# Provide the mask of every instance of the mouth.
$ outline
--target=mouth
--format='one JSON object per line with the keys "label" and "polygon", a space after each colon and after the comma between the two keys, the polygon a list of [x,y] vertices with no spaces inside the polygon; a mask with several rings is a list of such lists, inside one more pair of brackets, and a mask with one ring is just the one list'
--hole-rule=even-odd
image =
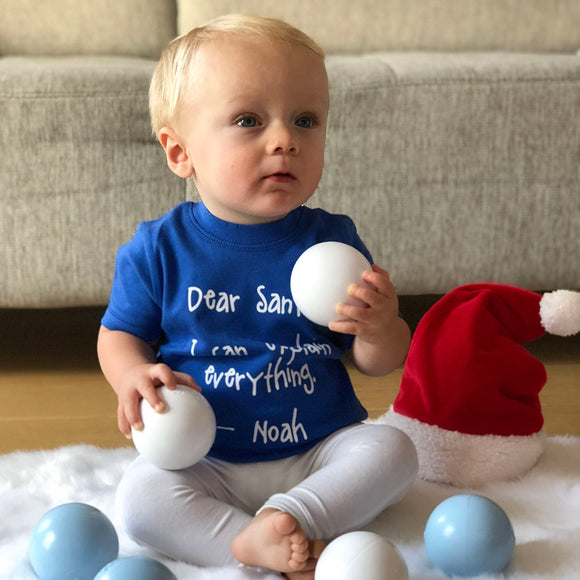
{"label": "mouth", "polygon": [[290,183],[296,180],[296,177],[292,174],[288,172],[275,172],[265,177],[266,180],[276,183]]}

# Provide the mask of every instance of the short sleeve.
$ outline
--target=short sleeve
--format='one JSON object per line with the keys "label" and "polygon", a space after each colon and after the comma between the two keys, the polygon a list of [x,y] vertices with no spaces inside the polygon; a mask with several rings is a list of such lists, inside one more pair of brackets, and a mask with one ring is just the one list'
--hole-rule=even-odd
{"label": "short sleeve", "polygon": [[134,335],[146,341],[156,340],[160,337],[161,320],[160,273],[154,250],[154,244],[151,244],[145,225],[141,224],[132,240],[119,248],[115,265],[115,272],[109,305],[102,319],[102,325],[110,330],[120,330]]}

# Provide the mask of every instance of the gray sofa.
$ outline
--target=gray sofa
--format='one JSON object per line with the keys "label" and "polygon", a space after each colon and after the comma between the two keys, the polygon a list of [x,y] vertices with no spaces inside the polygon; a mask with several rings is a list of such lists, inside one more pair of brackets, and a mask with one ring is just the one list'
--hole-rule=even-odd
{"label": "gray sofa", "polygon": [[0,0],[0,307],[57,307],[107,304],[117,247],[131,237],[139,221],[157,217],[179,202],[197,197],[193,185],[174,176],[166,167],[164,157],[149,128],[147,94],[149,78],[160,51],[172,37],[217,14],[236,10],[283,17],[311,33],[325,47],[332,90],[325,175],[311,204],[351,215],[378,263],[389,270],[400,294],[440,294],[467,282],[494,281],[537,290],[580,287],[580,4],[575,0],[531,0],[524,5],[512,1],[420,0],[320,0],[315,16],[307,0],[288,1],[105,0],[101,2],[54,0],[49,8],[10,0]]}

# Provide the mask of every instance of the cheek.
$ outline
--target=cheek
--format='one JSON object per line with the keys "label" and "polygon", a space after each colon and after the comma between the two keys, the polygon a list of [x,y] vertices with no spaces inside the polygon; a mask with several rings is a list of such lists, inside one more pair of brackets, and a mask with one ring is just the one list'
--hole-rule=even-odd
{"label": "cheek", "polygon": [[325,134],[319,137],[314,141],[310,145],[310,156],[318,161],[321,165],[324,161],[326,138]]}
{"label": "cheek", "polygon": [[260,160],[259,156],[253,153],[251,149],[248,148],[244,150],[230,151],[223,155],[223,167],[225,169],[233,174],[248,178],[252,170],[257,167]]}
{"label": "cheek", "polygon": [[311,166],[313,174],[318,173],[321,177],[323,169],[325,157],[324,152],[324,148],[317,148],[311,153],[309,157],[311,162]]}
{"label": "cheek", "polygon": [[222,166],[223,178],[227,178],[226,174],[233,178],[238,179],[242,178],[247,175],[249,167],[247,160],[243,156],[230,157],[224,160]]}

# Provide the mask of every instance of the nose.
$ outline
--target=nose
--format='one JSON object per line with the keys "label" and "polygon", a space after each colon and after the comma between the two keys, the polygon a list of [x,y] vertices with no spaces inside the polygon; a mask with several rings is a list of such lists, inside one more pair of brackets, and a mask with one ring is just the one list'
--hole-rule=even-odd
{"label": "nose", "polygon": [[268,145],[269,151],[272,154],[296,154],[299,150],[299,145],[295,135],[291,128],[283,124],[279,124],[271,128]]}

